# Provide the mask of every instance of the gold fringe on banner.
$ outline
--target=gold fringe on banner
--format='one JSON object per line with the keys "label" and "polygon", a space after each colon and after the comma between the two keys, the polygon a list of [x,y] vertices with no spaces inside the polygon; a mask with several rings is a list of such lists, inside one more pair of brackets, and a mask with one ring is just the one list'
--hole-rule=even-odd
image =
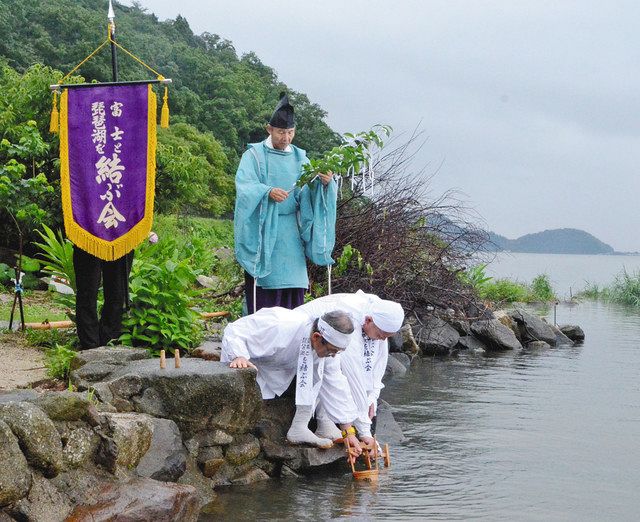
{"label": "gold fringe on banner", "polygon": [[168,89],[165,85],[163,100],[163,105],[161,111],[161,128],[169,128],[169,117],[168,94]]}
{"label": "gold fringe on banner", "polygon": [[97,237],[80,227],[73,217],[70,181],[68,139],[68,90],[64,89],[60,101],[60,143],[62,207],[66,234],[70,241],[83,250],[105,261],[112,261],[120,258],[130,252],[147,238],[152,226],[155,188],[156,155],[157,98],[149,83],[148,88],[148,112],[147,131],[148,135],[145,207],[144,217],[128,232],[123,236],[113,241],[107,241]]}
{"label": "gold fringe on banner", "polygon": [[59,116],[57,98],[58,100],[58,95],[56,91],[54,91],[53,96],[51,116],[50,123],[49,131],[54,134],[59,132]]}

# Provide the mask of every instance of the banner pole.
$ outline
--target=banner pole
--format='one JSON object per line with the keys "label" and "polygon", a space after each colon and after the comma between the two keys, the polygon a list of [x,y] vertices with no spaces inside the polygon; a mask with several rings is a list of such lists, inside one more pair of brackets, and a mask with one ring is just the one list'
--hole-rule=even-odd
{"label": "banner pole", "polygon": [[117,83],[118,79],[118,74],[117,51],[115,41],[115,25],[114,18],[115,18],[111,0],[109,2],[109,10],[108,14],[109,24],[110,44],[111,48],[112,75],[112,81]]}

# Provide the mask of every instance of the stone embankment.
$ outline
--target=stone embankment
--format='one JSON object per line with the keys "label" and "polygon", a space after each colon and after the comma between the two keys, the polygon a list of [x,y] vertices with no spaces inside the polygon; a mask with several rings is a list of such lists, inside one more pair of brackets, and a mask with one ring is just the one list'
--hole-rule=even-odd
{"label": "stone embankment", "polygon": [[[35,390],[17,390],[0,394],[0,520],[7,516],[20,520],[51,522],[58,520],[87,521],[110,520],[117,514],[118,520],[195,521],[202,506],[214,500],[216,487],[222,485],[243,485],[279,476],[295,476],[323,466],[335,465],[347,473],[342,447],[326,450],[286,445],[285,435],[294,413],[292,394],[270,401],[262,401],[255,379],[255,370],[231,370],[226,364],[200,358],[184,358],[178,370],[169,360],[166,369],[160,369],[158,359],[150,359],[144,350],[125,348],[97,348],[79,354],[70,378],[80,392],[39,392]],[[382,408],[381,416],[390,434],[398,431],[388,408]],[[208,342],[208,359],[216,359],[218,345]]]}
{"label": "stone embankment", "polygon": [[[285,434],[295,411],[291,392],[271,401],[262,401],[253,369],[234,370],[219,361],[219,338],[210,339],[177,369],[169,360],[165,370],[143,350],[127,348],[99,348],[79,353],[70,377],[78,392],[59,392],[28,390],[0,391],[0,507],[0,520],[57,521],[94,521],[118,520],[195,521],[201,508],[215,499],[215,488],[221,485],[244,485],[278,476],[297,476],[323,466],[338,465],[337,472],[347,473],[341,446],[326,450],[286,445]],[[536,349],[582,342],[585,334],[577,327],[557,328],[524,311],[501,312],[471,324],[447,312],[405,325],[391,340],[386,379],[403,375],[417,356],[451,355],[461,350],[484,351],[518,349]],[[403,435],[385,402],[378,410],[378,432],[386,442],[399,442]]]}
{"label": "stone embankment", "polygon": [[400,332],[390,340],[390,351],[407,354],[410,358],[417,356],[446,356],[455,354],[463,350],[490,352],[523,349],[536,349],[575,345],[584,342],[584,333],[579,326],[569,325],[559,327],[552,325],[535,315],[522,309],[514,309],[509,311],[500,310],[489,314],[481,319],[471,322],[459,317],[452,311],[443,311],[418,320],[414,319],[409,324],[405,324]]}

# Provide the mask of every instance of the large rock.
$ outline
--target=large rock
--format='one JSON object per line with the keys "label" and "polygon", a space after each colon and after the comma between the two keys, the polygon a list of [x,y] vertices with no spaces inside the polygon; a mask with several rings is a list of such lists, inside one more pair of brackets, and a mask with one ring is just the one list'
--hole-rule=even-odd
{"label": "large rock", "polygon": [[[178,426],[184,438],[189,439],[196,433],[208,430],[221,429],[230,433],[240,433],[248,431],[254,426],[262,406],[261,394],[255,379],[255,369],[231,369],[227,364],[194,358],[184,358],[180,369],[173,367],[172,361],[168,361],[167,369],[160,369],[158,359],[131,361],[113,371],[107,384],[112,395],[112,403],[121,411],[131,410],[173,420]],[[92,365],[87,363],[81,370]]]}
{"label": "large rock", "polygon": [[407,370],[407,366],[396,357],[396,355],[403,355],[408,358],[405,354],[391,353],[388,358],[387,363],[383,377],[383,382],[386,382],[393,378],[398,377],[404,376]]}
{"label": "large rock", "polygon": [[487,346],[481,341],[473,335],[468,335],[466,336],[461,336],[455,348],[459,350],[467,350],[475,352],[479,352],[487,350]]}
{"label": "large rock", "polygon": [[449,354],[451,349],[456,345],[460,337],[459,332],[443,320],[434,316],[429,316],[422,319],[422,325],[414,326],[414,332],[417,343],[421,350],[423,355],[433,355],[440,356]]}
{"label": "large rock", "polygon": [[550,325],[538,317],[519,309],[512,311],[510,316],[518,325],[520,332],[520,338],[523,343],[535,341],[543,341],[553,346],[556,344],[556,335]]}
{"label": "large rock", "polygon": [[179,478],[178,483],[193,486],[197,492],[199,505],[201,508],[215,500],[216,494],[214,490],[215,483],[209,478],[202,474],[194,458],[190,456],[187,457],[186,470],[184,474]]}
{"label": "large rock", "polygon": [[105,522],[109,521],[128,522],[196,522],[198,517],[199,509],[198,497],[195,490],[192,486],[171,483],[161,482],[145,478],[141,478],[118,484],[106,484],[97,493],[95,502],[90,505],[84,505],[76,507],[65,522]]}
{"label": "large rock", "polygon": [[0,404],[11,402],[28,402],[37,399],[40,395],[36,390],[32,389],[15,389],[13,390],[0,390]]}
{"label": "large rock", "polygon": [[37,397],[31,401],[46,413],[51,420],[58,421],[69,421],[84,420],[90,415],[90,411],[93,406],[85,394],[83,394],[67,391],[60,392],[47,392]]}
{"label": "large rock", "polygon": [[391,406],[385,400],[379,400],[379,402],[376,413],[376,419],[375,434],[380,444],[386,443],[393,444],[402,442],[406,440],[401,428],[395,419],[392,412]]}
{"label": "large rock", "polygon": [[296,454],[293,459],[285,461],[285,464],[291,469],[295,471],[304,471],[316,468],[330,466],[342,461],[347,465],[346,458],[345,448],[341,443],[328,449],[322,449],[310,447],[300,447],[296,448]]}
{"label": "large rock", "polygon": [[0,405],[0,417],[11,429],[18,439],[30,464],[43,472],[46,477],[53,477],[59,473],[63,464],[61,439],[54,424],[41,409],[32,404],[24,402],[11,402]]}
{"label": "large rock", "polygon": [[281,397],[265,401],[260,420],[256,425],[255,431],[258,436],[266,458],[271,461],[285,464],[289,468],[296,471],[331,465],[337,461],[344,458],[344,447],[339,445],[329,449],[320,449],[311,447],[290,445],[286,440],[286,433],[291,423],[295,410],[294,388],[290,387]]}
{"label": "large rock", "polygon": [[391,353],[393,354],[389,354],[389,358],[393,358],[400,362],[407,370],[410,368],[411,364],[411,360],[410,356],[405,353]]}
{"label": "large rock", "polygon": [[231,444],[233,441],[233,437],[227,433],[222,430],[218,429],[208,430],[206,432],[200,433],[196,436],[199,446],[203,447],[214,446],[225,446]]}
{"label": "large rock", "polygon": [[100,437],[91,429],[87,426],[67,426],[63,428],[58,427],[63,444],[63,460],[66,468],[77,468],[88,462],[92,461],[100,442]]}
{"label": "large rock", "polygon": [[547,342],[543,341],[531,341],[527,343],[526,343],[525,347],[528,349],[533,350],[540,350],[547,349],[551,347]]}
{"label": "large rock", "polygon": [[257,457],[260,452],[260,443],[255,437],[249,434],[237,436],[232,444],[226,447],[225,456],[226,460],[231,464],[236,466],[241,465]]}
{"label": "large rock", "polygon": [[28,466],[27,461],[19,447],[18,441],[6,422],[0,421],[0,506],[4,506],[13,502],[27,495],[32,483],[31,473]]}
{"label": "large rock", "polygon": [[388,339],[389,349],[389,353],[402,352],[407,354],[410,356],[418,354],[420,349],[415,340],[411,325],[407,323],[402,326],[400,330]]}
{"label": "large rock", "polygon": [[582,343],[585,338],[584,332],[580,326],[576,325],[562,325],[559,327],[561,332],[571,340],[578,343]]}
{"label": "large rock", "polygon": [[72,361],[71,366],[72,370],[71,374],[71,378],[74,384],[81,390],[86,390],[90,388],[92,384],[109,379],[112,374],[117,370],[127,365],[133,361],[139,360],[148,359],[150,356],[147,350],[127,347],[102,347],[93,349],[81,351]]}
{"label": "large rock", "polygon": [[14,504],[11,509],[11,514],[18,520],[27,520],[30,522],[48,522],[65,520],[74,507],[68,497],[62,492],[57,489],[51,481],[44,478],[38,474],[34,474],[32,486],[27,496]]}
{"label": "large rock", "polygon": [[103,416],[104,422],[102,430],[102,439],[97,460],[114,474],[119,467],[125,469],[133,469],[137,467],[140,461],[150,447],[153,433],[153,420],[150,416],[131,413],[105,413]]}
{"label": "large rock", "polygon": [[205,447],[200,450],[198,454],[198,463],[204,476],[210,478],[214,477],[225,463],[224,454],[221,447],[210,446],[212,447]]}
{"label": "large rock", "polygon": [[200,346],[193,350],[192,355],[194,357],[201,358],[206,360],[215,361],[220,361],[222,347],[222,343],[218,341],[206,340]]}
{"label": "large rock", "polygon": [[122,366],[132,361],[151,358],[147,349],[119,346],[117,347],[101,347],[78,352],[72,363],[72,369],[76,369],[90,363],[96,363],[100,362],[117,366]]}
{"label": "large rock", "polygon": [[495,319],[499,320],[503,324],[512,330],[518,339],[518,340],[522,342],[518,325],[511,316],[506,310],[496,310],[493,314]]}
{"label": "large rock", "polygon": [[390,353],[403,352],[403,340],[402,333],[399,331],[395,333],[395,334],[388,338],[388,349]]}
{"label": "large rock", "polygon": [[551,326],[556,336],[556,346],[565,345],[573,345],[575,344],[573,340],[572,340],[563,333],[558,326],[553,325]]}
{"label": "large rock", "polygon": [[182,443],[182,437],[176,424],[171,420],[154,418],[151,420],[153,432],[150,448],[141,459],[136,470],[138,475],[161,481],[176,482],[186,470],[186,462],[187,452]]}
{"label": "large rock", "polygon": [[460,336],[465,336],[469,335],[470,331],[470,324],[468,320],[464,318],[457,316],[453,310],[449,310],[449,311],[440,315],[441,319],[442,319],[450,325],[458,332]]}
{"label": "large rock", "polygon": [[521,344],[516,337],[513,331],[496,319],[490,320],[482,320],[474,322],[471,327],[472,333],[480,339],[486,346],[489,351],[500,351],[523,348]]}
{"label": "large rock", "polygon": [[238,477],[232,480],[232,485],[247,485],[252,484],[256,482],[267,480],[270,478],[268,474],[261,469],[257,468],[251,468]]}

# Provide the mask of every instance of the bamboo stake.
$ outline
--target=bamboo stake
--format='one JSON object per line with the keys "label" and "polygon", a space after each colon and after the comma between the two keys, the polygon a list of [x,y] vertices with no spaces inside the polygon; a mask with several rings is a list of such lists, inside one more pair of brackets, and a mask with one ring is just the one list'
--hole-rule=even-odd
{"label": "bamboo stake", "polygon": [[217,312],[203,312],[200,314],[203,319],[207,319],[220,317],[224,317],[230,314],[229,313],[228,311],[219,311]]}
{"label": "bamboo stake", "polygon": [[46,321],[39,323],[25,323],[25,328],[38,329],[59,329],[72,328],[75,324],[71,321]]}
{"label": "bamboo stake", "polygon": [[166,363],[165,350],[161,350],[160,353],[160,367],[161,369],[165,369],[166,367]]}
{"label": "bamboo stake", "polygon": [[180,352],[179,349],[175,349],[174,354],[175,368],[180,368],[181,366]]}

